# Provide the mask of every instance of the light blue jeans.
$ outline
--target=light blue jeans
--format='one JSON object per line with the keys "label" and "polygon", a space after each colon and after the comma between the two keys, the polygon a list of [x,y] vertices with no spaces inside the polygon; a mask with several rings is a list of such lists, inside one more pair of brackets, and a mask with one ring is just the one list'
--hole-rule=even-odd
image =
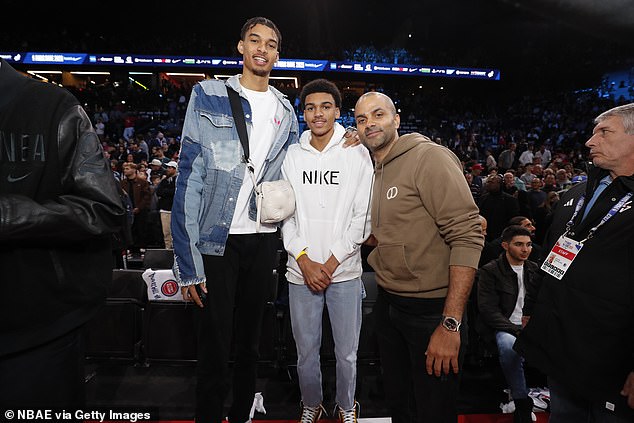
{"label": "light blue jeans", "polygon": [[362,320],[361,306],[365,291],[361,278],[331,284],[325,291],[314,293],[305,285],[289,284],[289,301],[292,330],[298,354],[297,369],[303,405],[312,407],[320,405],[323,399],[320,352],[322,333],[322,322],[324,306],[326,306],[331,324],[336,360],[336,402],[344,411],[351,408],[355,405],[357,351]]}
{"label": "light blue jeans", "polygon": [[515,336],[507,332],[499,331],[496,334],[496,340],[499,356],[500,365],[506,381],[510,389],[512,398],[515,399],[527,398],[529,391],[526,382],[524,370],[524,359],[513,348],[516,338]]}

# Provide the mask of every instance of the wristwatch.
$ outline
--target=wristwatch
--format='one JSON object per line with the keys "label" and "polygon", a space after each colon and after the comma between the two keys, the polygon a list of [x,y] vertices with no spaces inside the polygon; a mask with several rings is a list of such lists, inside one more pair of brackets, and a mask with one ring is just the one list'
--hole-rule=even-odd
{"label": "wristwatch", "polygon": [[459,332],[460,330],[461,322],[457,319],[453,317],[449,316],[444,316],[443,314],[441,321],[441,325],[447,330],[453,332]]}

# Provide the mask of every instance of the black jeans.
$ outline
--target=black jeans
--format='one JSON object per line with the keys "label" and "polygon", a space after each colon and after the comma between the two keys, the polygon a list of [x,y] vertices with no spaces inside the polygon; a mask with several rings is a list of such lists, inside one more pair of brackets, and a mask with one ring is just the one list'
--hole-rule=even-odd
{"label": "black jeans", "polygon": [[[400,298],[397,304],[391,303],[388,293],[379,287],[377,299],[373,311],[376,324],[375,328],[380,356],[387,408],[393,423],[455,423],[457,419],[457,400],[459,388],[459,374],[452,373],[439,377],[427,374],[425,363],[426,359],[425,352],[432,334],[439,325],[444,304],[444,298],[436,299]],[[461,330],[461,342],[459,365],[462,368],[466,339],[465,331]]]}
{"label": "black jeans", "polygon": [[223,413],[224,403],[230,387],[229,363],[233,347],[233,401],[227,416],[232,423],[245,423],[249,418],[249,412],[254,401],[259,343],[264,307],[270,296],[273,270],[279,264],[274,261],[277,256],[278,233],[259,234],[229,235],[224,256],[203,256],[208,293],[204,308],[200,310],[200,324],[198,334],[198,353],[196,403],[196,422],[220,423],[225,417]]}
{"label": "black jeans", "polygon": [[78,328],[53,340],[28,350],[0,357],[0,405],[9,407],[42,408],[64,408],[68,410],[81,409],[85,403],[84,372],[84,357],[83,328]]}

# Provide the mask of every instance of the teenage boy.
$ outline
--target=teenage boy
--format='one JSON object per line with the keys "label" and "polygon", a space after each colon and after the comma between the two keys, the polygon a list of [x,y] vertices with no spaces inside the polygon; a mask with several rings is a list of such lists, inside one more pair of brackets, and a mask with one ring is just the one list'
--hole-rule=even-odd
{"label": "teenage boy", "polygon": [[307,83],[299,96],[308,128],[301,136],[299,144],[291,145],[282,167],[283,176],[292,184],[296,198],[296,212],[282,224],[282,237],[288,257],[286,278],[289,282],[289,301],[292,329],[298,356],[297,368],[302,401],[301,423],[315,423],[324,412],[320,363],[320,351],[324,305],[329,313],[335,347],[336,367],[336,413],[340,422],[356,423],[359,408],[355,398],[357,352],[362,318],[361,303],[365,292],[361,278],[362,270],[361,245],[370,235],[370,220],[369,205],[373,170],[371,158],[366,148],[344,148],[344,129],[336,120],[340,117],[341,95],[335,84],[322,78]]}

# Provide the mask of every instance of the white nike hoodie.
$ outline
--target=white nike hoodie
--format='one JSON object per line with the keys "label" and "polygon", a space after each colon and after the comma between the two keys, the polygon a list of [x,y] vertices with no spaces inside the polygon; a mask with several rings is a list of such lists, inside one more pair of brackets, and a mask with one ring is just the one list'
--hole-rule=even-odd
{"label": "white nike hoodie", "polygon": [[290,182],[294,190],[296,199],[296,209],[294,215],[285,220],[282,225],[282,235],[285,248],[288,252],[287,271],[286,277],[289,282],[296,284],[304,284],[304,279],[295,258],[304,248],[311,260],[323,263],[333,254],[340,263],[333,276],[333,282],[342,282],[356,278],[362,275],[361,244],[370,236],[370,200],[373,172],[373,166],[368,150],[363,146],[343,147],[345,130],[340,124],[335,123],[334,133],[328,145],[321,152],[310,145],[311,133],[308,129],[301,135],[299,143],[290,146],[282,166],[283,177]]}

